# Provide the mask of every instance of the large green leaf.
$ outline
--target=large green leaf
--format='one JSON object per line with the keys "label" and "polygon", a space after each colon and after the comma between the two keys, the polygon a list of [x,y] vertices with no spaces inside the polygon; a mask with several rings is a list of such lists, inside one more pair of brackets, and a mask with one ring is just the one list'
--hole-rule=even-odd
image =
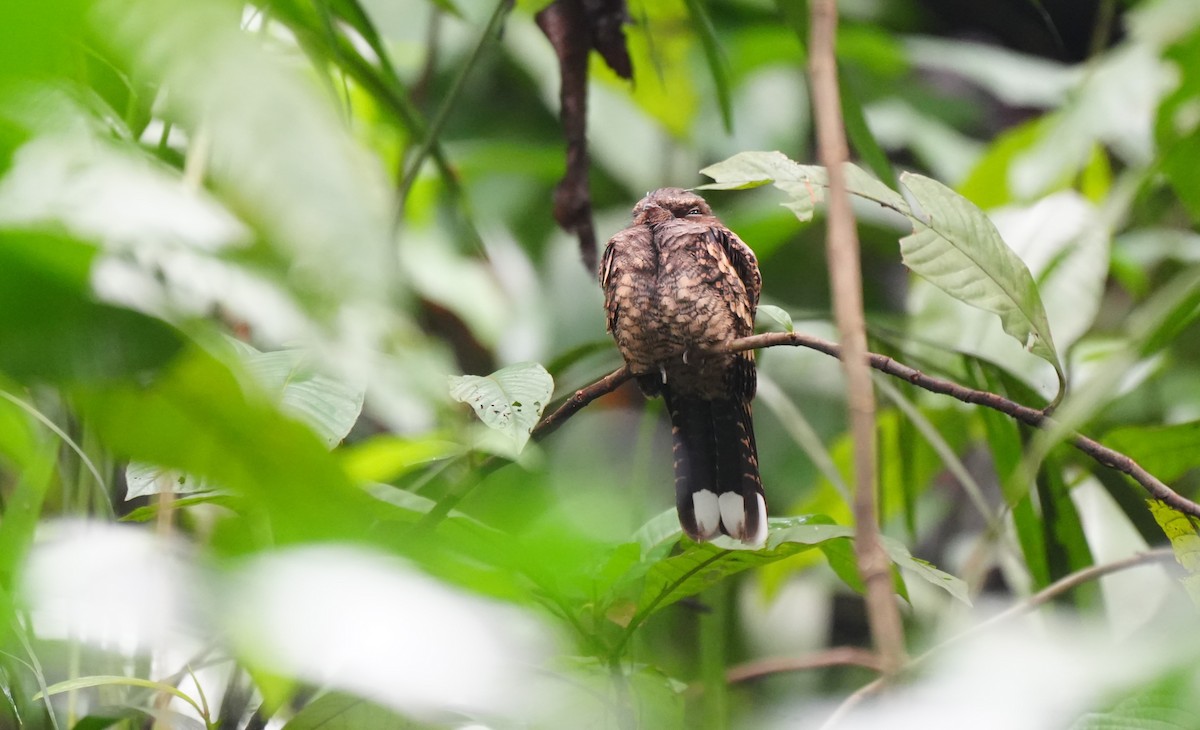
{"label": "large green leaf", "polygon": [[[685,543],[686,547],[678,554],[665,557],[653,557],[658,551],[651,551],[651,559],[632,625],[636,626],[651,615],[683,599],[697,594],[740,572],[767,565],[835,541],[839,541],[839,548],[829,556],[845,557],[845,541],[854,535],[854,528],[834,524],[822,514],[797,517],[772,518],[766,545],[757,551],[726,538],[704,543]],[[890,558],[896,565],[949,592],[955,597],[969,604],[966,583],[916,558],[899,542],[887,539],[884,544]],[[655,519],[654,524],[666,519],[665,514]],[[671,543],[660,539],[654,546]],[[838,572],[841,576],[847,566],[841,565]],[[857,581],[848,581],[854,588]]]}
{"label": "large green leaf", "polygon": [[455,400],[471,405],[483,423],[508,437],[518,452],[523,448],[540,417],[553,392],[553,378],[539,363],[520,363],[500,369],[488,376],[465,375],[451,378],[450,393]]}
{"label": "large green leaf", "polygon": [[[754,567],[765,565],[813,548],[827,540],[854,536],[852,528],[831,524],[812,518],[791,518],[789,527],[770,531],[765,548],[759,550],[727,549],[711,542],[690,545],[681,554],[664,559],[654,564],[647,573],[645,586],[638,602],[638,612],[645,617],[683,599],[697,594],[730,576]],[[722,541],[732,547],[735,543]]]}
{"label": "large green leaf", "polygon": [[[906,216],[913,228],[912,234],[901,239],[901,254],[910,269],[960,301],[999,315],[1003,329],[1033,354],[1053,365],[1061,388],[1066,380],[1050,332],[1048,319],[1035,283],[1027,267],[1003,241],[994,226],[978,208],[951,189],[931,179],[910,173],[901,176],[901,184],[908,190],[917,206],[916,210],[900,195],[849,162],[844,167],[848,192]],[[717,182],[702,187],[709,189],[742,189],[772,183],[791,197],[786,204],[802,221],[811,218],[815,205],[823,201],[828,183],[827,173],[822,167],[799,165],[778,152],[743,152],[700,171]]]}
{"label": "large green leaf", "polygon": [[959,300],[998,315],[1005,332],[1023,344],[1026,349],[1054,366],[1061,385],[1066,382],[1050,332],[1049,323],[1035,283],[1027,267],[1004,242],[987,216],[969,201],[935,180],[906,172],[900,179],[920,207],[920,212],[907,214],[913,224],[913,233],[900,241],[903,262],[916,273]]}

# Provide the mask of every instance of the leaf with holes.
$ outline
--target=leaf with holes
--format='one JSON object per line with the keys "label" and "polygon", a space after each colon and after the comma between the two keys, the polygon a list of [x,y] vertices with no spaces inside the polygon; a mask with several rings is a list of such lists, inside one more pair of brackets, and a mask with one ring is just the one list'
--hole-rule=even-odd
{"label": "leaf with holes", "polygon": [[469,375],[450,378],[450,394],[455,400],[470,404],[484,424],[508,436],[519,451],[523,448],[552,394],[554,385],[552,376],[538,363],[527,362],[506,367],[485,377]]}

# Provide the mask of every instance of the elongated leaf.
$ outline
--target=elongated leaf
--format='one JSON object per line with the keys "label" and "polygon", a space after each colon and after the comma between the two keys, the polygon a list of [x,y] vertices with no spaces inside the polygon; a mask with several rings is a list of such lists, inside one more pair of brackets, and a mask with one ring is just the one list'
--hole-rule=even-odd
{"label": "elongated leaf", "polygon": [[923,215],[909,215],[915,231],[900,241],[903,262],[916,273],[959,300],[998,315],[1005,332],[1023,344],[1027,350],[1050,363],[1055,369],[1061,383],[1066,381],[1052,339],[1048,320],[1035,283],[1027,267],[1003,241],[989,219],[969,201],[935,180],[906,172],[900,180],[921,207]]}
{"label": "elongated leaf", "polygon": [[46,688],[45,692],[38,692],[32,699],[37,700],[45,696],[51,696],[68,691],[94,687],[120,685],[144,688],[172,695],[186,702],[194,708],[197,713],[203,716],[204,711],[198,702],[174,686],[169,684],[133,677],[104,675],[75,678],[56,683]]}
{"label": "elongated leaf", "polygon": [[914,557],[904,545],[898,541],[886,537],[882,538],[885,549],[894,564],[929,583],[946,591],[952,596],[967,605],[971,605],[966,582],[939,569],[928,562]]}
{"label": "elongated leaf", "polygon": [[96,249],[73,239],[39,233],[0,231],[0,353],[0,368],[21,380],[40,382],[83,382],[106,381],[128,375],[145,375],[164,365],[179,351],[183,340],[180,334],[165,323],[132,311],[99,303],[92,299],[88,279]]}
{"label": "elongated leaf", "polygon": [[520,363],[499,370],[486,377],[468,375],[451,378],[450,394],[455,400],[470,404],[484,424],[503,433],[511,439],[518,451],[525,445],[532,429],[537,423],[545,406],[553,392],[553,378],[539,363]]}

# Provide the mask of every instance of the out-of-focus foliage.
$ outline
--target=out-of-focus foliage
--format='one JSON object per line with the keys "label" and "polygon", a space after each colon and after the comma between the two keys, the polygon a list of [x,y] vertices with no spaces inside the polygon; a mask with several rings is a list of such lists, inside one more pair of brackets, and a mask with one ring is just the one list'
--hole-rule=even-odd
{"label": "out-of-focus foliage", "polygon": [[[756,430],[772,521],[765,550],[682,539],[672,508],[669,433],[661,407],[628,387],[590,404],[545,439],[528,438],[539,417],[621,363],[605,331],[596,278],[552,217],[554,187],[565,169],[556,55],[534,20],[548,2],[442,0],[42,0],[0,6],[0,727],[287,727],[815,727],[870,674],[844,666],[729,685],[746,663],[865,642],[846,486],[852,458],[837,362],[794,347],[761,351]],[[843,2],[838,49],[872,348],[927,372],[1037,408],[1059,397],[1057,431],[1036,434],[1001,414],[881,379],[878,421],[881,518],[912,653],[935,647],[918,678],[900,677],[885,702],[849,716],[840,727],[1191,727],[1196,724],[1195,523],[1062,441],[1075,428],[1132,457],[1184,496],[1197,496],[1200,410],[1200,5],[1192,0],[1102,1],[1088,18],[1057,2],[1018,3],[1010,18],[952,0]],[[630,0],[625,32],[635,78],[623,82],[592,54],[588,95],[592,200],[600,242],[628,223],[630,206],[648,189],[718,180],[709,202],[757,253],[765,281],[759,327],[830,335],[820,168],[814,167],[804,4],[755,0]],[[1084,584],[1016,630],[986,629],[968,642],[941,643],[1003,601],[1018,601],[1078,570],[1170,543],[1185,569],[1141,568]],[[785,192],[738,190],[771,180]]]}

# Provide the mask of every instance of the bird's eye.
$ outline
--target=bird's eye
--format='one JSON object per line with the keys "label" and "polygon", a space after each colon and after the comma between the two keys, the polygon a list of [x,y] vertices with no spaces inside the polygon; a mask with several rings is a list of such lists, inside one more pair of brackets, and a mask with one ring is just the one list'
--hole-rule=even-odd
{"label": "bird's eye", "polygon": [[691,216],[698,216],[702,214],[702,211],[697,207],[693,207],[689,209],[686,215]]}

